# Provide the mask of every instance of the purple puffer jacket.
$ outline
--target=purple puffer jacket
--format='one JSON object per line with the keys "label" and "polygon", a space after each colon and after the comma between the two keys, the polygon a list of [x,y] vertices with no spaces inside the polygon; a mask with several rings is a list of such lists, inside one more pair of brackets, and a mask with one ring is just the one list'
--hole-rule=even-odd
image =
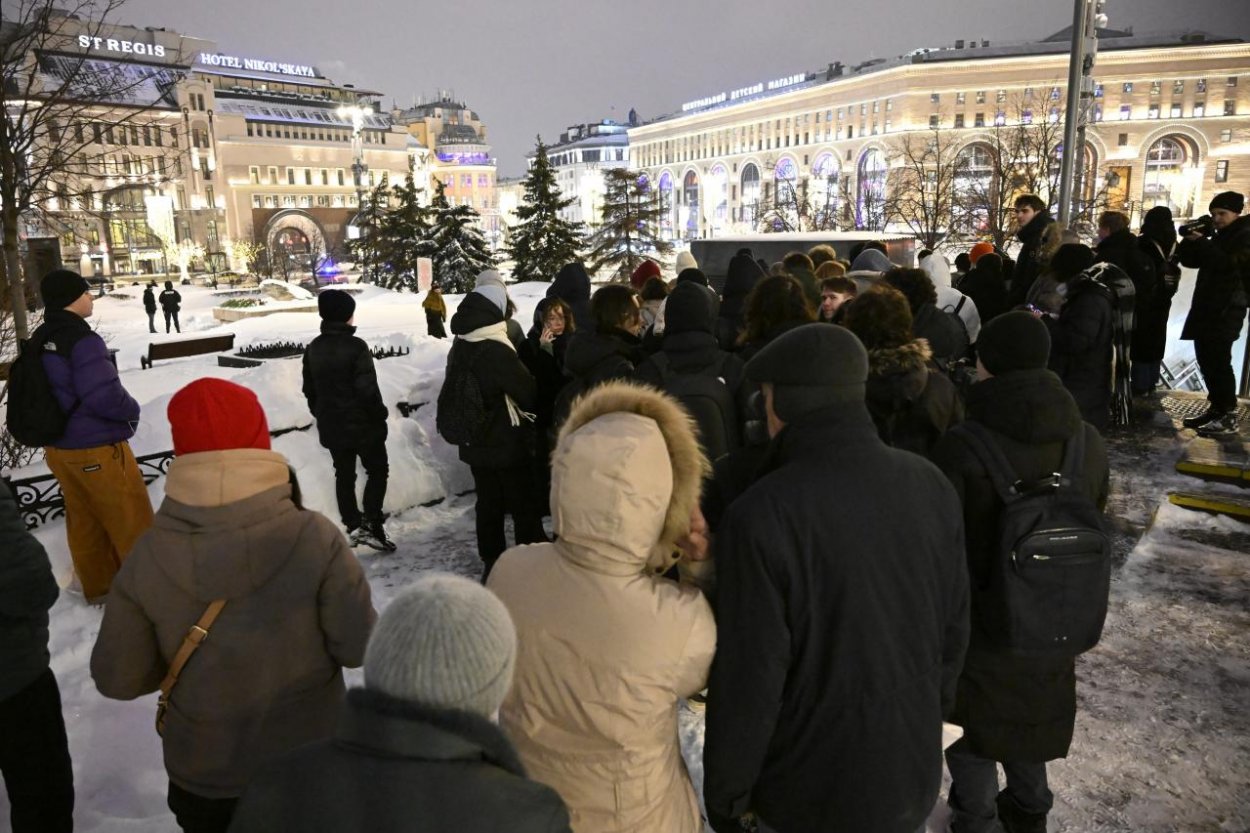
{"label": "purple puffer jacket", "polygon": [[133,436],[140,416],[140,405],[125,391],[102,338],[90,329],[86,321],[72,313],[58,310],[47,313],[45,325],[43,364],[55,396],[63,409],[70,414],[65,434],[53,447],[63,449],[89,448],[121,442]]}

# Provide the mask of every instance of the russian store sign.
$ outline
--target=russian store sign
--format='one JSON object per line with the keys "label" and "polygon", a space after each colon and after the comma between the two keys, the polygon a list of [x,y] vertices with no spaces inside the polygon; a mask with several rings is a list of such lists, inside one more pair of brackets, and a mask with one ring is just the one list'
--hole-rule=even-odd
{"label": "russian store sign", "polygon": [[246,58],[228,55],[204,53],[200,53],[198,62],[203,65],[217,67],[255,71],[314,78],[318,77],[314,68],[309,66]]}
{"label": "russian store sign", "polygon": [[162,45],[153,44],[110,38],[93,37],[88,35],[78,35],[77,40],[78,46],[83,49],[103,51],[126,54],[142,55],[156,57],[166,57],[166,48]]}

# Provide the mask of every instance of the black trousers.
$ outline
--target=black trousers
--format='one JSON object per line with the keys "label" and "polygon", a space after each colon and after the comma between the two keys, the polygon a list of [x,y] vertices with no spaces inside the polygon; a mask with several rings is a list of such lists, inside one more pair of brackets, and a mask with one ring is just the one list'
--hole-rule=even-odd
{"label": "black trousers", "polygon": [[506,468],[490,468],[472,467],[476,493],[476,533],[479,555],[484,565],[483,584],[501,554],[507,548],[504,522],[506,513],[512,515],[516,545],[543,542],[547,540],[541,517],[532,467],[528,465]]}
{"label": "black trousers", "polygon": [[180,327],[178,319],[178,310],[164,310],[164,321],[166,329],[166,333],[170,333],[171,319],[174,329],[180,334]]}
{"label": "black trousers", "polygon": [[[378,441],[364,448],[342,448],[330,450],[335,472],[336,498],[342,522],[351,530],[360,527],[363,521],[380,523],[383,518],[382,506],[386,494],[389,470],[387,453],[384,441]],[[367,477],[363,495],[363,516],[356,497],[357,459],[361,462]]]}
{"label": "black trousers", "polygon": [[185,833],[226,833],[229,827],[239,799],[235,798],[216,799],[203,797],[189,792],[170,781],[167,806],[174,813],[177,823]]}
{"label": "black trousers", "polygon": [[72,765],[69,753],[58,685],[50,668],[23,689],[0,703],[0,764],[11,808],[10,815],[13,833],[61,833],[73,830],[74,793]]}
{"label": "black trousers", "polygon": [[155,324],[155,320],[156,310],[150,310],[146,312],[149,322],[150,333],[156,333],[157,331]]}
{"label": "black trousers", "polygon": [[1234,342],[1223,338],[1200,338],[1194,340],[1195,357],[1208,390],[1208,397],[1211,407],[1223,412],[1235,411],[1237,405],[1235,379],[1232,363],[1232,347]]}
{"label": "black trousers", "polygon": [[[1002,833],[1003,829],[998,817],[997,798],[999,793],[998,762],[981,757],[972,752],[966,739],[961,738],[946,750],[945,757],[952,780],[948,802],[952,811],[951,833]],[[1045,762],[1001,762],[1006,778],[1006,794],[1022,814],[1046,817],[1053,804],[1053,795],[1048,786]]]}

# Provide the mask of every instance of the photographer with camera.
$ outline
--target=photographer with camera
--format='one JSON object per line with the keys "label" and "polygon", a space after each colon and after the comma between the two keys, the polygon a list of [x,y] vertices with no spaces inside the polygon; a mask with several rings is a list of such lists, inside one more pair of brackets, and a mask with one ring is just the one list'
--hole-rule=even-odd
{"label": "photographer with camera", "polygon": [[1194,342],[1195,356],[1208,390],[1209,408],[1204,414],[1183,420],[1184,427],[1198,429],[1200,434],[1228,434],[1237,431],[1235,379],[1232,364],[1232,346],[1238,340],[1247,312],[1247,284],[1250,280],[1250,217],[1240,216],[1244,208],[1244,195],[1231,191],[1218,194],[1209,204],[1210,215],[1180,228],[1182,239],[1177,253],[1182,266],[1199,269],[1190,310],[1181,337]]}

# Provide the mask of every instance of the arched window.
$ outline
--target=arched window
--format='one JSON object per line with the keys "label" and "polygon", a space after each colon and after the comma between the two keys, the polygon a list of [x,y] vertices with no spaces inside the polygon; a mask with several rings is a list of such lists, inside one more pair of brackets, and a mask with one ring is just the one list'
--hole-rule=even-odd
{"label": "arched window", "polygon": [[743,223],[753,226],[758,218],[760,210],[759,204],[761,196],[761,178],[759,168],[753,163],[748,163],[743,167],[741,175],[741,219]]}
{"label": "arched window", "polygon": [[700,214],[699,191],[699,181],[696,172],[691,170],[684,176],[682,207],[684,223],[680,224],[684,231],[684,236],[688,239],[692,239],[698,236]]}
{"label": "arched window", "polygon": [[1196,150],[1185,140],[1177,136],[1167,136],[1157,140],[1147,150],[1145,165],[1145,179],[1143,195],[1143,211],[1158,205],[1168,206],[1176,217],[1187,217],[1193,214],[1193,198],[1196,183],[1190,173],[1195,169],[1198,161]]}
{"label": "arched window", "polygon": [[724,164],[718,163],[712,167],[708,173],[707,189],[709,202],[713,207],[713,219],[718,226],[724,223],[728,216],[728,173]]}
{"label": "arched window", "polygon": [[960,232],[974,235],[982,233],[988,228],[991,209],[996,205],[995,159],[991,148],[984,144],[973,144],[964,148],[957,156],[953,183],[954,197],[952,209],[952,226]]}
{"label": "arched window", "polygon": [[831,230],[837,227],[838,191],[840,168],[837,158],[831,153],[826,153],[817,157],[812,167],[810,183],[809,187],[813,211],[814,228],[820,230]]}
{"label": "arched window", "polygon": [[864,152],[859,161],[857,175],[856,223],[859,229],[882,230],[885,224],[885,201],[888,163],[882,151],[876,148],[871,148]]}
{"label": "arched window", "polygon": [[661,173],[658,185],[658,195],[661,211],[661,228],[662,236],[667,239],[674,239],[675,235],[677,209],[674,186],[674,181],[671,173],[666,170]]}

